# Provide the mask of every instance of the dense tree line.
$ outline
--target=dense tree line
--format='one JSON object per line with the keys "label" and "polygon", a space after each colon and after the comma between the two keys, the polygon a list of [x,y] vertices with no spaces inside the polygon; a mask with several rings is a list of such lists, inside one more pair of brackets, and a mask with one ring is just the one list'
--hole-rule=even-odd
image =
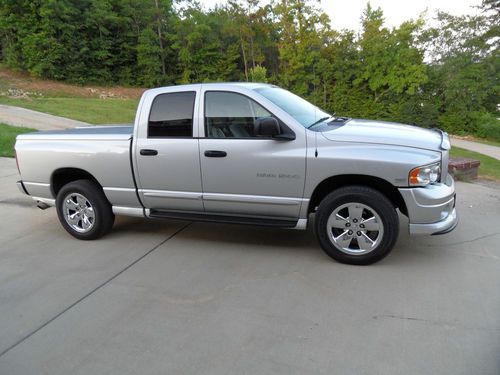
{"label": "dense tree line", "polygon": [[499,88],[499,48],[500,32],[498,24],[500,5],[499,0],[483,0],[480,15],[458,17],[439,12],[436,27],[427,27],[422,19],[410,20],[393,29],[385,27],[382,9],[373,9],[368,3],[362,16],[362,30],[358,33],[351,30],[334,31],[327,15],[318,10],[315,1],[287,0],[231,0],[208,11],[192,1],[152,0],[0,0],[0,58],[5,65],[43,77],[77,83],[119,84],[147,87],[192,82],[227,81],[264,81],[275,83],[309,99],[326,110],[344,115],[392,120],[428,126],[439,126],[454,132],[468,132],[500,138],[500,126],[496,120]]}

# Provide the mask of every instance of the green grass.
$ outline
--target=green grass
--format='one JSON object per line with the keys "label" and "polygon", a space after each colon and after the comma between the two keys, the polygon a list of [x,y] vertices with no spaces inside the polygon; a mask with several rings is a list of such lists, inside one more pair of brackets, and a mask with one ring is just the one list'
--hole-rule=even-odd
{"label": "green grass", "polygon": [[0,157],[14,157],[14,147],[16,136],[23,133],[35,132],[38,130],[27,128],[17,127],[11,126],[4,124],[0,124]]}
{"label": "green grass", "polygon": [[16,99],[0,96],[0,104],[12,105],[47,113],[85,122],[92,124],[132,123],[134,121],[138,100],[132,99],[105,99],[72,97],[50,97],[27,99]]}
{"label": "green grass", "polygon": [[452,147],[450,154],[451,157],[459,157],[475,159],[480,161],[479,173],[479,177],[493,180],[500,181],[500,161],[494,158],[475,152],[463,149],[456,147]]}

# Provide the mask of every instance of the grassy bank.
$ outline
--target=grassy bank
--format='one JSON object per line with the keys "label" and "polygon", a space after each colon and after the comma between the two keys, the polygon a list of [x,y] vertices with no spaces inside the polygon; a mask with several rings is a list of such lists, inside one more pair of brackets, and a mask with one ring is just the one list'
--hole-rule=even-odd
{"label": "grassy bank", "polygon": [[138,100],[134,99],[116,99],[112,98],[108,99],[89,98],[75,97],[46,97],[40,98],[18,99],[0,96],[0,104],[12,105],[47,113],[86,122],[93,124],[120,123],[132,123],[134,120]]}
{"label": "grassy bank", "polygon": [[500,181],[500,161],[494,158],[475,152],[455,147],[452,147],[450,155],[453,157],[457,157],[470,158],[480,161],[479,173],[479,177],[493,180]]}
{"label": "grassy bank", "polygon": [[18,134],[27,133],[37,131],[34,129],[19,127],[10,126],[5,124],[0,124],[0,157],[14,157],[14,149],[15,139]]}

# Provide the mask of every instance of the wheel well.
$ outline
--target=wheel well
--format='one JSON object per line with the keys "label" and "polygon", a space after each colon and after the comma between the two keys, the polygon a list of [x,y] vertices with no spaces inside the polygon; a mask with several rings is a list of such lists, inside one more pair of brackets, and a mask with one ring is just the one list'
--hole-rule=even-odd
{"label": "wheel well", "polygon": [[359,185],[369,187],[379,191],[383,194],[393,203],[394,207],[398,208],[403,215],[409,215],[403,198],[397,188],[386,180],[376,177],[364,175],[340,175],[331,177],[330,177],[322,181],[315,189],[311,197],[308,210],[308,213],[314,212],[316,208],[327,194],[338,188],[350,185]]}
{"label": "wheel well", "polygon": [[101,189],[102,187],[96,179],[91,174],[84,170],[76,168],[64,168],[56,170],[52,175],[51,182],[51,188],[53,196],[56,197],[61,188],[68,183],[78,180],[82,179],[89,180],[97,184]]}

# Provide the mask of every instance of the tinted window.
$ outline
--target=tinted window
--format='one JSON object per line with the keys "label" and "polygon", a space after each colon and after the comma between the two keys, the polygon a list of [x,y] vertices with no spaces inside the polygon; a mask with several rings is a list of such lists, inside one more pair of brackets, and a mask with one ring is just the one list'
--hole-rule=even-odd
{"label": "tinted window", "polygon": [[224,92],[207,92],[205,98],[205,126],[206,136],[210,138],[224,138],[228,137],[235,138],[242,138],[255,137],[254,128],[255,120],[257,119],[272,116],[269,112],[257,103],[246,96],[234,93]]}
{"label": "tinted window", "polygon": [[191,137],[193,125],[193,113],[195,96],[195,92],[183,92],[179,93],[171,93],[158,95],[153,102],[150,114],[148,128],[148,137]]}

